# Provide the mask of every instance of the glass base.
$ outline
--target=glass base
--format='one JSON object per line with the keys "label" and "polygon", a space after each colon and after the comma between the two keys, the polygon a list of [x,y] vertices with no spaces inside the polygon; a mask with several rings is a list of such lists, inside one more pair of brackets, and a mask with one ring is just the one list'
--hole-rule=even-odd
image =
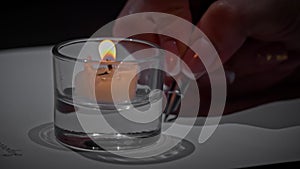
{"label": "glass base", "polygon": [[161,131],[159,130],[152,131],[140,133],[136,133],[120,134],[121,133],[113,134],[106,134],[94,133],[90,134],[68,131],[56,126],[55,127],[55,135],[58,141],[64,145],[72,149],[84,151],[112,151],[127,150],[139,148],[147,146],[154,144],[158,139],[159,141]]}

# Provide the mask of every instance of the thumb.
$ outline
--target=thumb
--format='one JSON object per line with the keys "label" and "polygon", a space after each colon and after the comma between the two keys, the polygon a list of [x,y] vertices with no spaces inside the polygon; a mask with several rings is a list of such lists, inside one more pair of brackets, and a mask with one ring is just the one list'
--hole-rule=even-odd
{"label": "thumb", "polygon": [[[200,49],[202,53],[195,53],[190,48],[184,55],[183,59],[197,78],[205,74],[207,68],[204,67],[203,60],[204,59],[207,61],[205,66],[209,66],[211,71],[219,67],[215,64],[219,58],[218,55],[223,63],[227,61],[242,45],[246,41],[247,33],[245,29],[243,29],[243,25],[240,19],[240,15],[237,10],[232,4],[225,0],[220,0],[215,2],[210,6],[197,25],[208,38],[215,48],[218,54],[214,53],[209,42],[195,31],[192,34],[191,46]],[[201,60],[196,58],[199,56]]]}
{"label": "thumb", "polygon": [[227,61],[233,54],[239,48],[240,48],[245,41],[247,35],[246,31],[241,23],[241,19],[239,16],[238,9],[235,8],[234,5],[224,0],[220,0],[212,4],[204,15],[201,19],[197,26],[203,31],[210,40],[216,49],[223,63]]}

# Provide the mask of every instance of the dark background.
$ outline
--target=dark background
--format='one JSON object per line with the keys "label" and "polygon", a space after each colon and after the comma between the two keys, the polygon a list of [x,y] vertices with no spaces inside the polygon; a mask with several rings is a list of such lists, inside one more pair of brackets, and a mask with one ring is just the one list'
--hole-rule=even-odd
{"label": "dark background", "polygon": [[[38,1],[13,1],[1,2],[0,9],[0,35],[1,39],[0,44],[0,50],[3,49],[34,46],[45,45],[52,45],[67,40],[78,38],[87,38],[89,37],[104,25],[116,18],[126,2],[126,0],[101,0],[77,1],[73,0],[55,1],[44,0]],[[210,4],[212,0],[190,0],[194,23],[198,21],[200,17],[205,11]]]}
{"label": "dark background", "polygon": [[77,1],[73,1],[39,1],[35,2],[31,1],[8,1],[5,3],[1,2],[0,19],[1,30],[0,35],[1,39],[0,44],[0,49],[45,45],[51,45],[66,40],[77,38],[85,38],[89,37],[102,26],[116,18],[127,0],[113,0]]}

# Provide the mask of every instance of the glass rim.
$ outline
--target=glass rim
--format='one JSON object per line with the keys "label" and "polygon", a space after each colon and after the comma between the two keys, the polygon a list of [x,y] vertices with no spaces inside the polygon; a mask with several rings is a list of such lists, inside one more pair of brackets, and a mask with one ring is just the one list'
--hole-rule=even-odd
{"label": "glass rim", "polygon": [[81,38],[73,39],[61,42],[53,46],[52,51],[52,55],[53,53],[54,57],[62,60],[85,62],[86,62],[86,59],[83,59],[77,58],[64,54],[60,52],[60,49],[65,48],[63,47],[78,43],[85,42],[83,43],[90,42],[99,41],[107,39],[119,42],[120,41],[134,42],[135,43],[145,44],[154,48],[158,49],[158,54],[148,58],[143,58],[143,61],[150,60],[152,60],[162,55],[164,53],[161,51],[161,47],[160,47],[156,44],[148,41],[132,38],[113,37],[95,37],[93,38]]}

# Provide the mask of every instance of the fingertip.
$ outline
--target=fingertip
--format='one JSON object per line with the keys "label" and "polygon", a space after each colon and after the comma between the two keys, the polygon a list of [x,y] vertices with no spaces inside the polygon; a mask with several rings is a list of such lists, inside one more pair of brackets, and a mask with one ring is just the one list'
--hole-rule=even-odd
{"label": "fingertip", "polygon": [[194,52],[190,49],[189,48],[183,58],[184,62],[183,66],[182,64],[182,69],[183,73],[189,77],[195,77],[196,79],[202,76],[206,71],[206,70],[198,54]]}

